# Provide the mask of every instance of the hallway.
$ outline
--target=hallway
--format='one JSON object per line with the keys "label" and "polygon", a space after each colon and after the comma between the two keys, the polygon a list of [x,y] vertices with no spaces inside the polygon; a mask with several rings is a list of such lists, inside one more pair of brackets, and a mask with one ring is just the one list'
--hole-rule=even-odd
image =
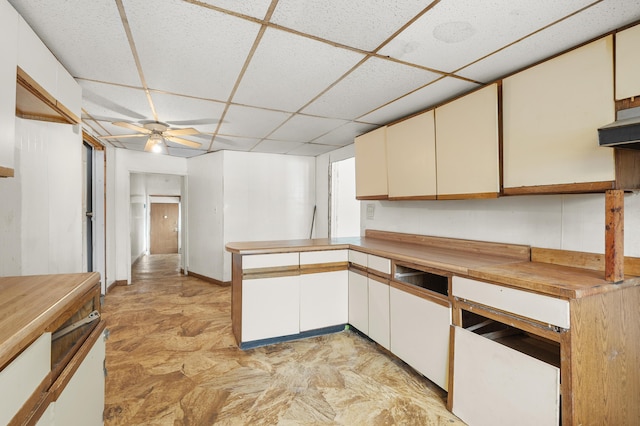
{"label": "hallway", "polygon": [[132,285],[113,287],[105,298],[103,313],[111,336],[107,339],[105,425],[296,425],[323,424],[346,425],[443,425],[464,424],[444,408],[446,394],[398,360],[383,353],[370,341],[350,331],[244,351],[238,350],[231,332],[230,311],[230,287],[222,287],[179,274],[179,255],[147,255],[137,263],[132,274]]}

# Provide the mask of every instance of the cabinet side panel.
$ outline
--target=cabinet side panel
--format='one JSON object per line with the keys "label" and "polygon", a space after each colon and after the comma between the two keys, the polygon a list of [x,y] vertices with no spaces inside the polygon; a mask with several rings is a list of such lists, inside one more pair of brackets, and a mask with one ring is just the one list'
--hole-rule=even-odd
{"label": "cabinet side panel", "polygon": [[388,192],[387,181],[386,140],[386,127],[382,127],[364,135],[355,138],[356,194],[357,197],[379,197],[386,198]]}
{"label": "cabinet side panel", "polygon": [[572,301],[571,312],[571,341],[572,345],[571,360],[572,393],[574,410],[574,424],[591,425],[624,425],[640,424],[640,287],[636,286],[617,291],[579,299]]}
{"label": "cabinet side panel", "polygon": [[640,69],[640,54],[638,54],[638,46],[640,46],[640,24],[636,26],[615,34],[616,40],[616,99],[620,100],[640,95],[640,78],[638,78],[638,73]]}

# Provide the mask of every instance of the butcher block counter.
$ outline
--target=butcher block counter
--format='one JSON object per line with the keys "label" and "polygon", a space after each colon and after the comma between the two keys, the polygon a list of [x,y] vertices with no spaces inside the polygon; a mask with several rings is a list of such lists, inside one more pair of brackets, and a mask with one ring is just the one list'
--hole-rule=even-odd
{"label": "butcher block counter", "polygon": [[104,342],[103,335],[105,324],[100,317],[100,277],[97,272],[85,273],[6,277],[0,277],[0,389],[3,397],[0,403],[0,424],[64,424],[68,420],[79,419],[87,424],[101,424],[104,401],[104,378],[102,368],[104,357]]}
{"label": "butcher block counter", "polygon": [[640,258],[625,258],[625,280],[613,284],[604,279],[604,255],[506,244],[367,230],[364,237],[228,243],[226,247],[232,254],[232,330],[241,349],[339,331],[350,328],[376,342],[388,355],[398,357],[448,393],[447,407],[468,424],[571,425],[640,424]]}

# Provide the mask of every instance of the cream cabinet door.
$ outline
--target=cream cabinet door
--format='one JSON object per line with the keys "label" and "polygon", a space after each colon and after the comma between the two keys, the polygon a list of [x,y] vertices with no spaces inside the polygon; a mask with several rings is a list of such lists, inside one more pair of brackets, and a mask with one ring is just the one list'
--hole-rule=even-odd
{"label": "cream cabinet door", "polygon": [[368,323],[369,319],[368,308],[368,280],[366,276],[355,272],[349,271],[349,283],[348,306],[348,323],[367,336],[369,332]]}
{"label": "cream cabinet door", "polygon": [[434,112],[431,110],[388,127],[387,134],[388,198],[400,199],[405,198],[436,198],[436,154],[435,150],[436,142],[434,124]]}
{"label": "cream cabinet door", "polygon": [[346,324],[348,320],[348,270],[344,270],[300,275],[300,332],[338,325]]}
{"label": "cream cabinet door", "polygon": [[498,85],[493,84],[451,102],[435,110],[437,158],[437,193],[439,198],[466,198],[465,194],[479,194],[483,196],[495,196],[500,192],[499,171]]}
{"label": "cream cabinet door", "polygon": [[1,1],[0,6],[0,51],[0,92],[0,176],[13,176],[14,162],[15,130],[16,88],[16,70],[18,51],[18,29],[19,15],[7,1]]}
{"label": "cream cabinet door", "polygon": [[616,40],[616,53],[615,57],[616,63],[616,100],[626,99],[640,95],[640,24],[615,34]]}
{"label": "cream cabinet door", "polygon": [[369,320],[368,324],[369,332],[369,337],[385,348],[389,350],[390,329],[389,314],[389,286],[388,281],[381,282],[368,277],[368,290]]}
{"label": "cream cabinet door", "polygon": [[356,197],[359,199],[386,199],[388,194],[387,177],[386,127],[382,127],[368,133],[355,138]]}
{"label": "cream cabinet door", "polygon": [[599,147],[597,128],[612,122],[615,118],[613,92],[613,36],[608,36],[509,77],[503,81],[504,153],[504,189],[528,186],[614,181],[615,177],[614,153],[612,149]]}
{"label": "cream cabinet door", "polygon": [[451,320],[451,308],[408,293],[392,286],[390,292],[390,349],[393,353],[446,391],[448,387],[449,339]]}

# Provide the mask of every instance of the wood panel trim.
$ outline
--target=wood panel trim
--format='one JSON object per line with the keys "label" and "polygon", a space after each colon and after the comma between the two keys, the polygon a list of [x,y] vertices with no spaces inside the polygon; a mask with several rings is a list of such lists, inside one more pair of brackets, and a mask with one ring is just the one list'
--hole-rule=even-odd
{"label": "wood panel trim", "polygon": [[359,200],[389,200],[388,195],[372,195],[368,196],[356,196],[356,199]]}
{"label": "wood panel trim", "polygon": [[370,273],[367,273],[367,278],[369,278],[380,283],[388,285],[390,284],[390,282],[388,278],[381,277],[381,276]]}
{"label": "wood panel trim", "polygon": [[318,264],[308,264],[300,265],[300,274],[310,274],[328,272],[346,270],[349,268],[349,264],[348,260],[343,262],[337,262]]}
{"label": "wood panel trim", "polygon": [[496,309],[473,303],[466,302],[454,297],[454,306],[467,311],[474,312],[486,317],[522,330],[548,339],[557,342],[561,342],[560,332],[555,331],[550,329],[547,324],[530,319],[521,317],[515,314],[506,312]]}
{"label": "wood panel trim", "polygon": [[617,283],[624,280],[624,192],[621,190],[608,190],[605,195],[605,280],[608,282]]}
{"label": "wood panel trim", "polygon": [[232,278],[231,301],[231,311],[232,329],[237,345],[240,346],[242,339],[242,282],[243,278],[242,273],[242,255],[237,253],[232,253]]}
{"label": "wood panel trim", "polygon": [[[449,342],[448,377],[448,388],[447,395],[446,408],[451,412],[453,412],[454,381],[454,363],[455,341],[455,324],[450,325]],[[459,313],[460,311],[458,308],[457,310]]]}
{"label": "wood panel trim", "polygon": [[[52,333],[68,320],[89,301],[100,296],[100,285],[99,281],[89,288],[85,293],[73,300],[69,302],[59,316],[52,321],[44,330]],[[101,311],[100,305],[94,307],[95,310]]]}
{"label": "wood panel trim", "polygon": [[115,280],[112,285],[113,286],[127,286],[129,285],[127,280]]}
{"label": "wood panel trim", "polygon": [[78,124],[81,122],[80,118],[73,113],[68,108],[58,101],[23,70],[17,66],[16,116],[23,118],[72,124]]}
{"label": "wood panel trim", "polygon": [[401,201],[420,200],[436,200],[438,196],[434,195],[425,195],[423,196],[389,196],[387,199],[390,201]]}
{"label": "wood panel trim", "polygon": [[0,166],[0,176],[1,178],[8,177],[13,177],[15,176],[15,172],[13,168],[6,167]]}
{"label": "wood panel trim", "polygon": [[96,150],[105,150],[105,146],[99,142],[96,138],[88,133],[84,130],[82,130],[82,133],[83,141],[91,145]]}
{"label": "wood panel trim", "polygon": [[363,268],[358,265],[354,264],[350,264],[349,268],[347,269],[351,272],[367,277],[368,273],[367,274],[366,268]]}
{"label": "wood panel trim", "polygon": [[616,189],[629,190],[633,190],[640,189],[640,150],[623,149],[619,148],[613,148],[614,151],[616,182]]}
{"label": "wood panel trim", "polygon": [[220,286],[227,287],[231,286],[232,282],[233,281],[222,281],[203,275],[190,271],[188,271],[187,274],[188,276],[192,276],[201,280]]}
{"label": "wood panel trim", "polygon": [[257,279],[268,278],[280,277],[295,276],[301,274],[297,265],[294,270],[292,267],[284,267],[262,268],[251,269],[243,271],[243,280]]}
{"label": "wood panel trim", "polygon": [[577,183],[565,184],[560,184],[516,187],[504,188],[504,195],[522,195],[545,194],[557,194],[580,193],[599,193],[607,190],[614,189],[616,185],[614,181],[602,181],[598,182]]}
{"label": "wood panel trim", "polygon": [[[571,345],[571,337],[572,331],[565,333],[561,333],[560,346],[560,373],[561,377],[560,390],[562,398],[561,401],[561,416],[563,424],[572,425],[573,424],[573,394],[572,385],[573,381],[572,376],[572,365],[573,361]],[[570,308],[572,311],[573,307]]]}
{"label": "wood panel trim", "polygon": [[619,100],[615,102],[615,108],[616,112],[627,109],[632,108],[639,107],[640,105],[640,94],[637,95],[637,96],[625,99]]}
{"label": "wood panel trim", "polygon": [[49,390],[52,396],[52,401],[56,401],[92,348],[97,340],[101,337],[106,326],[106,321],[100,320],[97,325],[76,353],[76,354],[62,371]]}
{"label": "wood panel trim", "polygon": [[408,234],[368,229],[365,232],[365,237],[405,243],[416,244],[451,250],[458,250],[466,252],[486,254],[488,252],[496,256],[500,256],[517,259],[526,260],[530,260],[530,247],[523,245],[499,243],[469,240],[429,236],[413,234]]}
{"label": "wood panel trim", "polygon": [[491,199],[499,197],[499,193],[495,192],[488,192],[484,193],[477,193],[455,194],[437,194],[437,200],[454,200],[477,199]]}
{"label": "wood panel trim", "polygon": [[[531,262],[547,263],[565,266],[582,268],[604,272],[605,266],[605,258],[604,254],[542,248],[531,247]],[[624,257],[624,268],[626,276],[640,276],[640,258],[630,257]]]}
{"label": "wood panel trim", "polygon": [[448,308],[450,308],[451,304],[448,297],[417,286],[392,280],[390,282],[390,286],[399,290]]}
{"label": "wood panel trim", "polygon": [[35,424],[48,405],[47,403],[48,397],[47,389],[51,386],[52,380],[52,373],[49,372],[19,410],[9,422],[6,426],[14,426],[30,424]]}

